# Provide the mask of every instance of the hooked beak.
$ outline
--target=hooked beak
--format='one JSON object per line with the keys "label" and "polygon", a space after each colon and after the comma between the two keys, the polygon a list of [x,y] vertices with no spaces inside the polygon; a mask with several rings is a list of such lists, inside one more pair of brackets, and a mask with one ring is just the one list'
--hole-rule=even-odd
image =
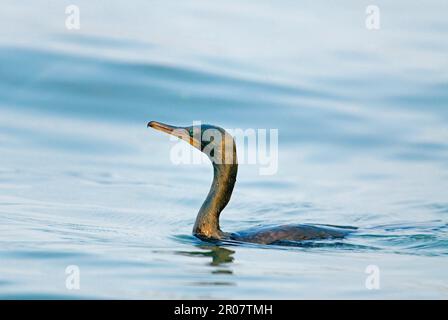
{"label": "hooked beak", "polygon": [[190,136],[188,130],[182,127],[178,127],[165,124],[160,122],[154,121],[150,121],[147,126],[159,131],[175,136],[187,142],[191,145],[195,147],[201,146],[200,141]]}
{"label": "hooked beak", "polygon": [[162,123],[155,121],[150,121],[147,126],[155,129],[166,133],[171,134],[177,129],[181,130],[182,128],[172,126]]}

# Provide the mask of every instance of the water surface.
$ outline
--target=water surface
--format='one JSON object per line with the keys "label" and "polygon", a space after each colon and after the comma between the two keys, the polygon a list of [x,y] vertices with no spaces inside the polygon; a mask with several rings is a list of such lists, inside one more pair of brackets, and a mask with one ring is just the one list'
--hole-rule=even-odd
{"label": "water surface", "polygon": [[[101,2],[77,1],[81,11],[81,30],[65,29],[65,8],[71,1],[3,1],[0,22],[0,298],[335,298],[448,298],[448,76],[447,5],[445,1],[379,3],[381,11],[381,30],[371,31],[364,27],[366,1],[323,2],[269,1],[134,1],[132,5],[116,1]],[[187,126],[196,120],[229,128],[279,129],[279,164],[277,175],[261,176],[256,165],[241,165],[234,196],[222,216],[222,229],[233,231],[265,224],[305,222],[357,226],[359,231],[345,240],[304,242],[286,246],[269,246],[203,243],[190,235],[195,216],[207,193],[212,175],[211,165],[173,165],[170,160],[171,140],[145,127],[149,119]],[[81,290],[67,290],[65,268],[70,265],[80,266]],[[380,290],[366,290],[366,266],[378,266],[381,275]]]}

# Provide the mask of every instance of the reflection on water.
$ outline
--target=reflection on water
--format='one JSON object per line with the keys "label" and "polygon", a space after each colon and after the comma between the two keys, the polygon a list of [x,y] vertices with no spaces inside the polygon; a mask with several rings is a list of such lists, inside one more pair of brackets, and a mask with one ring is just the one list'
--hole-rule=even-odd
{"label": "reflection on water", "polygon": [[[197,247],[205,251],[178,251],[177,253],[182,255],[194,257],[211,257],[210,266],[219,266],[223,264],[227,264],[233,262],[234,259],[232,255],[236,252],[219,246],[210,246],[202,245]],[[224,273],[232,273],[232,270],[227,270],[229,271]],[[214,273],[220,273],[215,271],[214,271]]]}
{"label": "reflection on water", "polygon": [[[185,255],[183,256],[192,257],[207,258],[207,260],[211,260],[208,264],[212,267],[211,274],[219,276],[220,275],[232,275],[233,273],[232,269],[230,264],[234,261],[234,257],[232,255],[236,252],[223,247],[210,245],[198,245],[197,248],[203,251],[177,251],[176,254]],[[213,277],[215,278],[211,281],[207,281],[197,282],[192,283],[193,286],[233,286],[237,284],[232,281],[219,281],[220,278]]]}
{"label": "reflection on water", "polygon": [[[290,1],[228,1],[224,2],[166,1],[156,3],[138,0],[134,7],[113,0],[105,11],[104,3],[78,0],[81,11],[81,30],[70,32],[64,29],[64,3],[5,0],[0,15],[0,143],[0,297],[39,298],[364,298],[439,298],[448,296],[447,262],[448,248],[448,129],[447,32],[446,1],[438,0],[411,3],[401,0],[380,5],[384,18],[381,29],[371,32],[364,27],[365,4],[354,0],[347,1],[342,8],[320,0],[305,5]],[[206,244],[190,235],[194,218],[208,191],[212,174],[210,165],[174,165],[170,160],[172,141],[145,128],[149,119],[186,126],[197,120],[230,128],[279,129],[279,172],[273,176],[258,176],[259,168],[241,164],[233,198],[222,214],[221,228],[230,233],[260,225],[296,223],[350,225],[360,228],[345,240],[284,243],[280,247],[233,243]],[[81,291],[68,291],[65,286],[65,267],[78,264],[82,273]],[[376,264],[383,275],[380,291],[365,290],[365,267]]]}

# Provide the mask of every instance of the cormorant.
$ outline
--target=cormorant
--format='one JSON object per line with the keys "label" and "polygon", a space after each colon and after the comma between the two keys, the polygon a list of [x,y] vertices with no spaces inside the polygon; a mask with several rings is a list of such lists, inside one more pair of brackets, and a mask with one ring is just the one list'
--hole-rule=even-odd
{"label": "cormorant", "polygon": [[154,121],[150,121],[148,127],[173,135],[187,142],[207,155],[212,163],[214,171],[214,178],[209,192],[197,215],[193,230],[193,234],[200,239],[208,241],[219,240],[230,240],[263,244],[275,244],[285,241],[294,241],[324,239],[341,239],[356,227],[342,227],[326,225],[320,225],[298,224],[261,227],[233,233],[224,232],[220,229],[219,220],[220,214],[229,202],[236,181],[238,166],[236,147],[233,137],[222,128],[211,125],[205,125],[185,127],[177,127]]}

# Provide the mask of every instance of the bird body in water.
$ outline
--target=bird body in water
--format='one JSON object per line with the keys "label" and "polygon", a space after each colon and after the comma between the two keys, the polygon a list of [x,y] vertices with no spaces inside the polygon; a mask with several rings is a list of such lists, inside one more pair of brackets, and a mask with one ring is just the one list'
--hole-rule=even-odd
{"label": "bird body in water", "polygon": [[233,137],[222,128],[211,125],[205,125],[185,127],[177,127],[154,121],[150,121],[147,126],[180,138],[207,155],[212,163],[214,171],[213,181],[209,192],[197,215],[193,230],[193,234],[200,239],[208,241],[219,240],[228,240],[264,244],[273,244],[284,241],[294,241],[324,239],[338,239],[342,238],[352,231],[353,227],[341,227],[326,225],[314,225],[302,224],[270,226],[251,229],[239,232],[231,233],[224,232],[220,229],[219,220],[220,214],[230,200],[236,180],[238,168],[236,146]]}

